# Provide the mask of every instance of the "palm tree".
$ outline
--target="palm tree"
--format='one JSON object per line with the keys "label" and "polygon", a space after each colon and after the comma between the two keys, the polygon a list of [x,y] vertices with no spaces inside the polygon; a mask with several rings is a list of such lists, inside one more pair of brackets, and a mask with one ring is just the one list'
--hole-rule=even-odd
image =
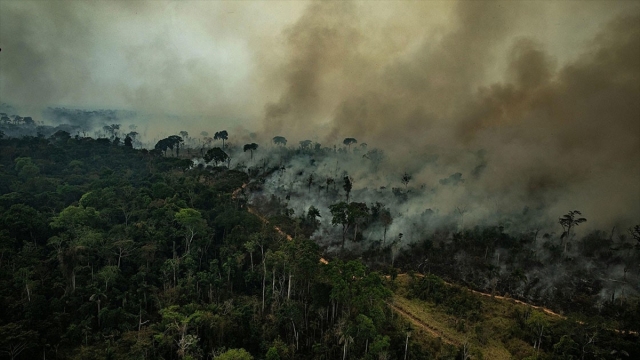
{"label": "palm tree", "polygon": [[564,248],[563,253],[566,254],[568,241],[571,239],[571,231],[573,227],[579,225],[579,224],[587,221],[586,218],[576,218],[577,215],[582,215],[580,211],[575,210],[568,213],[559,218],[559,223],[563,229],[563,233],[560,238],[564,241]]}
{"label": "palm tree", "polygon": [[229,139],[228,138],[228,132],[225,130],[221,130],[223,131],[216,132],[213,139],[216,140],[222,140],[223,143],[222,148],[223,150],[225,147],[225,140]]}
{"label": "palm tree", "polygon": [[253,151],[258,149],[258,144],[254,143],[249,143],[251,144],[245,144],[243,149],[245,153],[248,149],[250,151],[251,155],[251,159],[253,159]]}
{"label": "palm tree", "polygon": [[346,323],[344,319],[341,319],[338,324],[336,331],[339,336],[339,344],[343,344],[343,360],[347,359],[346,358],[347,350],[349,345],[353,343],[354,341],[353,337],[346,332]]}
{"label": "palm tree", "polygon": [[343,144],[348,146],[350,151],[350,145],[353,144],[357,143],[357,140],[354,138],[346,138],[343,140]]}

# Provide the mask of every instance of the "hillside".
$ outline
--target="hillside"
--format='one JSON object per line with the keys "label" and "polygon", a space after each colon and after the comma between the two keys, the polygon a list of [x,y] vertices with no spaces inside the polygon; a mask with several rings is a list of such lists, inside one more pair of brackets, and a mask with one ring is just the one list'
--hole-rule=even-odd
{"label": "hillside", "polygon": [[615,316],[568,318],[553,316],[508,300],[495,299],[446,282],[434,275],[397,275],[401,267],[380,266],[374,253],[356,258],[352,252],[330,253],[309,238],[320,224],[313,210],[298,217],[277,199],[247,203],[251,193],[260,193],[260,182],[275,172],[201,164],[157,151],[139,150],[115,140],[85,138],[59,131],[50,137],[0,138],[0,354],[7,359],[212,359],[216,358],[267,359],[441,359],[522,358],[597,358],[616,359],[628,353],[631,358],[639,354],[637,335],[627,334],[628,324],[638,313],[630,299],[621,304],[629,316],[625,323]]}

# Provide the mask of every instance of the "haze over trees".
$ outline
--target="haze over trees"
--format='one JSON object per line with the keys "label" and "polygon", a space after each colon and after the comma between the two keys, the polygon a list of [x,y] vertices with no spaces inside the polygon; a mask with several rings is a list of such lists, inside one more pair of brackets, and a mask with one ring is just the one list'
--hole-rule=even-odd
{"label": "haze over trees", "polygon": [[[480,222],[473,204],[459,202],[447,209],[436,199],[441,192],[453,193],[473,184],[474,177],[455,172],[425,180],[421,175],[388,171],[390,163],[374,145],[347,151],[302,139],[295,148],[274,140],[275,147],[258,149],[258,143],[212,147],[173,134],[157,141],[154,150],[134,149],[132,137],[91,139],[59,130],[47,137],[0,138],[0,200],[0,281],[3,296],[0,323],[0,351],[15,358],[101,358],[108,353],[117,358],[203,358],[223,357],[284,358],[444,358],[489,354],[488,346],[499,346],[514,358],[579,358],[599,354],[606,358],[624,351],[635,357],[640,351],[632,331],[638,331],[637,273],[639,234],[638,225],[603,232],[576,226],[586,222],[580,211],[572,211],[545,225],[534,207],[502,213]],[[466,341],[439,344],[415,328],[408,337],[407,325],[419,307],[448,318],[455,336],[464,336]],[[507,310],[499,326],[489,320],[501,315],[472,293],[452,282],[493,296],[514,298],[567,315],[569,319],[555,319],[536,311]],[[200,148],[202,157],[189,155],[194,146]],[[563,233],[553,232],[560,223]],[[231,166],[230,156],[240,160]]]}
{"label": "haze over trees", "polygon": [[258,146],[259,145],[255,143],[251,143],[249,144],[245,144],[243,148],[243,152],[250,151],[251,157],[252,160],[253,158],[253,151],[257,150]]}
{"label": "haze over trees", "polygon": [[166,156],[169,148],[173,154],[174,147],[176,151],[174,156],[179,156],[180,144],[183,143],[183,139],[179,136],[173,135],[163,139],[159,140],[155,145],[155,149],[160,151]]}
{"label": "haze over trees", "polygon": [[207,163],[214,162],[215,166],[218,166],[218,163],[223,163],[227,162],[229,158],[228,154],[224,152],[221,148],[217,147],[216,147],[209,149],[204,156],[204,159]]}
{"label": "haze over trees", "polygon": [[572,234],[571,230],[576,226],[582,223],[587,221],[587,219],[582,217],[578,218],[576,217],[582,215],[580,211],[574,210],[562,216],[559,220],[559,224],[562,226],[563,230],[561,237],[564,243],[564,248],[563,252],[566,253],[567,251],[567,247],[572,238]]}
{"label": "haze over trees", "polygon": [[[185,4],[85,2],[0,1],[0,300],[0,360],[62,359],[211,360],[217,359],[320,360],[640,359],[640,5],[631,1],[545,2],[429,1],[192,2]],[[99,104],[113,109],[82,108]]]}
{"label": "haze over trees", "polygon": [[287,144],[287,140],[285,137],[281,136],[274,136],[272,140],[275,145],[285,146]]}
{"label": "haze over trees", "polygon": [[357,143],[357,140],[354,138],[346,138],[343,140],[343,144],[347,146],[350,150],[350,146],[353,144]]}
{"label": "haze over trees", "polygon": [[228,138],[228,132],[225,130],[221,130],[223,131],[216,132],[214,135],[213,139],[216,140],[222,140],[222,149],[226,148],[225,147],[225,142]]}

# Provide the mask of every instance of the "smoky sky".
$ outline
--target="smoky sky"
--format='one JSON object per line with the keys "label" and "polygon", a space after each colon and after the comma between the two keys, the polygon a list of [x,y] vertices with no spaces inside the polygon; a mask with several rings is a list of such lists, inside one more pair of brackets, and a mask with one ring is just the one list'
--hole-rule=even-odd
{"label": "smoky sky", "polygon": [[[331,147],[350,136],[386,151],[388,173],[412,172],[417,182],[437,183],[443,173],[459,173],[470,179],[482,153],[482,168],[473,184],[465,183],[490,203],[545,201],[559,214],[576,208],[607,223],[623,220],[640,222],[640,6],[631,1],[581,2],[420,1],[366,2],[231,2],[197,1],[171,2],[0,1],[0,100],[22,108],[53,106],[121,109],[143,113],[180,115],[180,124],[162,121],[167,133],[186,129],[196,133],[240,126],[258,132],[262,143],[279,134],[294,142],[308,138]],[[425,162],[436,154],[439,175]]]}

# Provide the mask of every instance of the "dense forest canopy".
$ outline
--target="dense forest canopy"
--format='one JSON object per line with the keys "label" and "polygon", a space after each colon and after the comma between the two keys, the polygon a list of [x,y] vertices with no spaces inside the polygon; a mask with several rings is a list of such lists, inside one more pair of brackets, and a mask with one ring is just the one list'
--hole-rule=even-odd
{"label": "dense forest canopy", "polygon": [[[453,359],[468,354],[481,357],[487,345],[489,308],[470,292],[445,282],[442,278],[492,295],[513,297],[563,313],[565,320],[551,320],[535,312],[518,313],[501,338],[507,353],[556,358],[613,354],[613,350],[638,355],[638,226],[623,232],[576,234],[580,224],[587,221],[578,210],[558,216],[558,233],[540,233],[538,228],[508,231],[502,224],[464,225],[464,208],[451,215],[426,209],[412,227],[399,211],[412,197],[438,190],[413,185],[409,173],[398,174],[398,189],[363,189],[344,169],[322,172],[322,163],[350,164],[373,150],[309,146],[289,147],[277,144],[266,150],[255,143],[236,146],[230,133],[224,150],[211,144],[192,147],[176,134],[157,142],[173,141],[175,151],[137,149],[129,142],[120,142],[117,130],[108,138],[83,137],[58,130],[53,135],[0,138],[0,173],[2,317],[0,351],[10,358],[226,358],[401,358],[406,353],[415,358]],[[448,339],[440,345],[418,338],[410,342],[406,330],[412,319],[393,315],[398,305],[389,305],[393,296],[427,302],[457,321],[456,330],[471,340],[460,342]],[[399,272],[429,275],[413,278],[405,285],[394,280]],[[455,186],[463,181],[454,176],[438,186]]]}

